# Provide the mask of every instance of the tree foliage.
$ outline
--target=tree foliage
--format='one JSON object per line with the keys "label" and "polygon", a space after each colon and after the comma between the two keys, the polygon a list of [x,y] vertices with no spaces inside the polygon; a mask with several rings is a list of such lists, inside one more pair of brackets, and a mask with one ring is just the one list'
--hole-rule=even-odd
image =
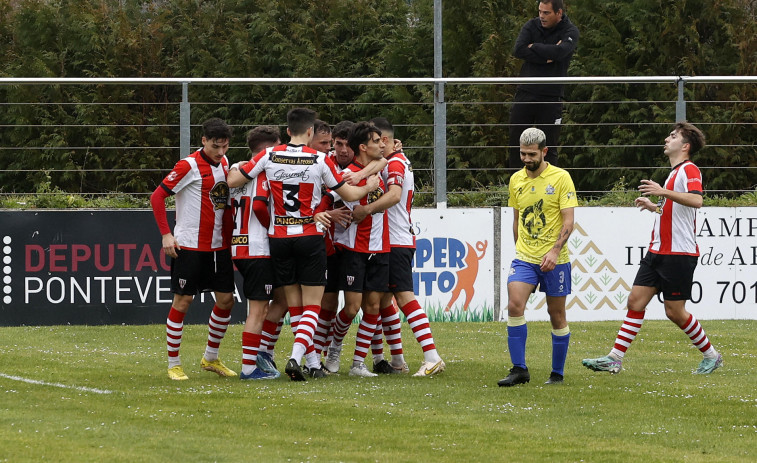
{"label": "tree foliage", "polygon": [[[29,0],[0,0],[0,77],[428,77],[433,75],[433,0]],[[180,87],[157,85],[0,85],[0,192],[34,192],[34,185],[51,185],[65,192],[150,192],[178,158]],[[746,0],[616,1],[588,0],[569,3],[566,11],[582,32],[570,74],[579,76],[720,75],[757,75],[757,13],[754,2]],[[577,170],[573,177],[581,191],[607,190],[622,177],[631,186],[641,177],[665,175],[659,147],[675,117],[676,86],[628,85],[567,86],[560,164]],[[229,155],[234,160],[245,158],[244,131],[257,124],[284,124],[286,111],[294,104],[310,105],[328,122],[385,116],[397,125],[397,132],[414,161],[422,188],[433,183],[433,89],[425,86],[194,85],[190,87],[193,126],[212,115],[224,118],[237,128]],[[448,190],[483,190],[506,183],[507,122],[514,86],[447,85]],[[754,84],[690,84],[685,87],[689,119],[703,128],[710,144],[698,156],[708,188],[722,190],[754,188],[757,91]],[[443,1],[444,76],[517,76],[521,63],[510,54],[521,25],[536,14],[536,3],[507,0]]]}

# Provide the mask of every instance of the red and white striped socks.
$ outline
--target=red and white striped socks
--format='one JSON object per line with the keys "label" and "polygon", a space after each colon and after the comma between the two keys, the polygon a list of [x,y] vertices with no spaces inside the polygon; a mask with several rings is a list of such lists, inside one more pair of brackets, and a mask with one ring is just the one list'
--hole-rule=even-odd
{"label": "red and white striped socks", "polygon": [[167,317],[166,328],[167,339],[168,367],[169,369],[182,364],[181,363],[179,352],[183,331],[183,321],[186,314],[179,311],[172,306]]}
{"label": "red and white striped socks", "polygon": [[315,352],[319,355],[326,350],[329,331],[330,331],[333,321],[336,315],[336,312],[329,310],[324,310],[322,309],[319,314],[318,322],[313,339],[313,343],[315,348]]}
{"label": "red and white striped socks", "polygon": [[416,299],[404,305],[401,309],[407,320],[411,328],[416,339],[420,344],[424,354],[424,360],[427,362],[435,363],[441,360],[435,346],[433,337],[427,316]]}
{"label": "red and white striped socks", "polygon": [[208,324],[209,329],[208,340],[204,356],[205,360],[212,361],[217,360],[220,343],[224,337],[231,318],[231,309],[225,310],[221,309],[215,304],[210,316]]}
{"label": "red and white striped socks", "polygon": [[342,344],[345,337],[348,331],[354,317],[349,317],[345,310],[341,310],[335,318],[332,326],[333,332],[332,345],[338,345]]}
{"label": "red and white striped socks", "polygon": [[389,346],[392,359],[391,364],[394,366],[401,366],[405,364],[401,333],[401,321],[396,307],[393,304],[380,310],[381,320],[384,336]]}
{"label": "red and white striped socks", "polygon": [[264,320],[261,335],[261,340],[259,350],[272,354],[274,350],[276,342],[278,339],[283,322],[276,323],[268,320]]}
{"label": "red and white striped socks", "polygon": [[622,360],[628,348],[635,338],[641,329],[645,313],[645,311],[635,311],[629,309],[616,338],[614,346],[609,355],[610,356],[618,360]]}
{"label": "red and white striped socks", "polygon": [[353,357],[353,366],[364,362],[371,345],[372,339],[375,332],[379,316],[379,314],[364,314],[361,320],[356,337],[356,345]]}
{"label": "red and white striped socks", "polygon": [[308,347],[313,341],[313,335],[316,328],[320,306],[316,305],[308,305],[303,307],[303,313],[296,327],[295,338],[291,357],[300,364],[302,358],[305,354]]}
{"label": "red and white striped socks", "polygon": [[[608,355],[619,360],[623,358],[628,348],[640,331],[644,319],[645,311],[640,311],[628,310],[627,314],[616,338],[614,346]],[[717,352],[711,344],[706,334],[698,321],[691,313],[688,320],[681,328],[684,332],[691,340],[694,346],[698,348],[706,358],[713,358],[717,357]]]}
{"label": "red and white striped socks", "polygon": [[711,344],[705,332],[696,318],[692,314],[681,329],[684,331],[691,340],[694,346],[700,350],[706,358],[716,358],[718,353]]}
{"label": "red and white striped socks", "polygon": [[246,375],[252,374],[256,367],[257,356],[260,345],[261,335],[247,332],[242,332],[242,373]]}

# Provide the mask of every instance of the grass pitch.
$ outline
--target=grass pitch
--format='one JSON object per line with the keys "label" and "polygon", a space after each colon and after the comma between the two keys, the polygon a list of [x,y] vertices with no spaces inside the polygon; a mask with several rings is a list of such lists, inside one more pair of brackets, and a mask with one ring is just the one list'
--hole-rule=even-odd
{"label": "grass pitch", "polygon": [[[347,377],[355,329],[348,335],[342,360],[342,374],[297,384],[286,379],[258,382],[219,377],[198,369],[207,334],[207,326],[185,326],[181,355],[190,381],[172,382],[165,375],[165,326],[71,326],[0,328],[0,461],[156,461],[228,462],[239,461],[340,461],[353,462],[492,461],[627,462],[631,461],[750,462],[757,460],[757,348],[754,340],[757,321],[703,321],[703,326],[725,359],[725,366],[708,377],[690,374],[702,357],[683,333],[668,321],[648,321],[631,347],[620,375],[594,373],[579,365],[582,358],[607,354],[621,322],[573,322],[565,385],[543,386],[550,372],[550,329],[546,322],[530,322],[527,357],[532,377],[531,384],[501,389],[495,383],[507,374],[506,327],[504,323],[432,323],[437,346],[448,367],[439,377],[384,376],[376,378]],[[240,369],[242,325],[231,326],[220,350],[226,364]],[[403,332],[406,357],[413,373],[423,357],[408,327]],[[282,369],[293,339],[286,329],[277,347],[277,361]]]}

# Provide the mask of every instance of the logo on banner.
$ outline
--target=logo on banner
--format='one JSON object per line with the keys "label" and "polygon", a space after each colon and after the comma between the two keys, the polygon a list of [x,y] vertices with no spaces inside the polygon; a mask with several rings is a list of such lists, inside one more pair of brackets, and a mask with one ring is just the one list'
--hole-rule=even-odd
{"label": "logo on banner", "polygon": [[488,246],[488,241],[478,241],[475,245],[452,238],[433,238],[431,239],[419,239],[416,244],[417,248],[414,260],[414,271],[413,275],[416,294],[429,296],[436,292],[450,293],[450,298],[445,307],[445,312],[449,312],[461,295],[466,294],[461,307],[467,311],[475,294],[475,284],[478,278],[479,268],[479,262],[485,257]]}

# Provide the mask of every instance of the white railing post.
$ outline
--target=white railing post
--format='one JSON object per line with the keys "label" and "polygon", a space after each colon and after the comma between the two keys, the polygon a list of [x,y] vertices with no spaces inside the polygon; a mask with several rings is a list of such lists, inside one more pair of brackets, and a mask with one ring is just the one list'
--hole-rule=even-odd
{"label": "white railing post", "polygon": [[191,146],[190,148],[191,140],[191,113],[190,104],[188,96],[188,82],[182,82],[182,100],[180,104],[180,148],[179,159],[184,158],[190,154]]}
{"label": "white railing post", "polygon": [[684,91],[685,77],[680,77],[677,82],[678,92],[678,98],[676,102],[676,122],[681,122],[686,121],[686,103],[684,95]]}
{"label": "white railing post", "polygon": [[446,84],[438,79],[443,78],[442,65],[442,0],[434,0],[434,76],[435,80],[434,89],[434,189],[437,208],[446,208],[447,202],[447,177],[446,154],[447,143],[446,130],[446,102],[444,94]]}

